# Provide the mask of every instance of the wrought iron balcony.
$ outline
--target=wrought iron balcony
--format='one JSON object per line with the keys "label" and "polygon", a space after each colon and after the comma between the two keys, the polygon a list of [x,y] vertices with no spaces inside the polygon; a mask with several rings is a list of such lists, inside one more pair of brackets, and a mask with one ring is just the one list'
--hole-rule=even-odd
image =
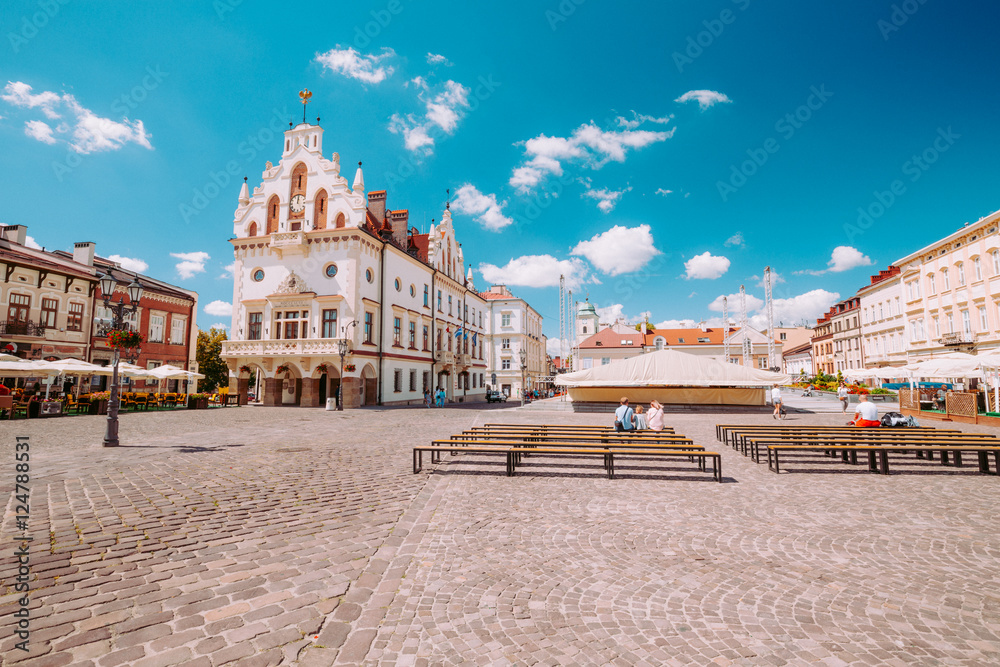
{"label": "wrought iron balcony", "polygon": [[9,320],[5,321],[0,321],[0,334],[12,336],[43,337],[48,327],[41,323],[36,323],[28,321],[16,320]]}

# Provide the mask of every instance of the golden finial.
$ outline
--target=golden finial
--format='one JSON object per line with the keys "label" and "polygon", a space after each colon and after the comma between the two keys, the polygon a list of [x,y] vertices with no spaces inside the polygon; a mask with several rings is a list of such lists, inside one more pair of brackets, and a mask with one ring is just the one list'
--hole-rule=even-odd
{"label": "golden finial", "polygon": [[302,102],[303,106],[303,125],[306,121],[305,119],[306,115],[306,106],[312,96],[312,92],[307,89],[305,89],[299,92],[299,96]]}

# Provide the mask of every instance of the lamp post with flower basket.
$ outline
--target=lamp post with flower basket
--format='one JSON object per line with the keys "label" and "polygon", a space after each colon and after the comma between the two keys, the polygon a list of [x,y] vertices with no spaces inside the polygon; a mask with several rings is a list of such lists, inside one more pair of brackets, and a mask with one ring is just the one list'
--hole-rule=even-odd
{"label": "lamp post with flower basket", "polygon": [[117,304],[111,300],[118,283],[110,272],[100,276],[99,281],[102,292],[104,306],[110,310],[112,316],[111,323],[102,329],[100,333],[107,336],[114,351],[112,381],[108,406],[106,431],[103,441],[104,447],[114,447],[119,445],[118,431],[119,387],[118,365],[123,356],[129,363],[133,363],[138,359],[143,338],[139,333],[133,330],[125,318],[137,312],[143,289],[136,277],[127,287],[130,303],[126,306],[124,296],[119,297]]}

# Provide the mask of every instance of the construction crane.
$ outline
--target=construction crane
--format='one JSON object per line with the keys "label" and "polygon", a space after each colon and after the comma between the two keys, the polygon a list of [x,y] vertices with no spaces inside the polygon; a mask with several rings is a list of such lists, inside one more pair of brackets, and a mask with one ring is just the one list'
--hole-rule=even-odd
{"label": "construction crane", "polygon": [[768,369],[773,371],[776,367],[775,358],[775,341],[772,290],[772,277],[771,268],[767,266],[764,272],[765,302],[767,319],[768,353]]}
{"label": "construction crane", "polygon": [[743,284],[740,287],[741,311],[741,323],[740,327],[742,336],[743,365],[748,368],[752,366],[752,343],[748,335],[748,325],[745,288]]}
{"label": "construction crane", "polygon": [[724,342],[724,359],[725,363],[730,363],[730,350],[729,329],[728,306],[728,300],[726,296],[723,296],[723,320]]}
{"label": "construction crane", "polygon": [[566,315],[565,280],[564,275],[560,275],[559,284],[559,313],[560,323],[559,328],[561,363],[564,369],[566,367],[567,343]]}

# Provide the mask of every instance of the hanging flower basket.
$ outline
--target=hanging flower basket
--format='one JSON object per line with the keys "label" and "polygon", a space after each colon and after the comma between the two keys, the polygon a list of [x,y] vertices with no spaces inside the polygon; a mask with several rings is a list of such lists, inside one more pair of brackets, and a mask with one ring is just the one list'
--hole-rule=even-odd
{"label": "hanging flower basket", "polygon": [[326,363],[317,365],[316,370],[320,373],[331,373],[331,366]]}
{"label": "hanging flower basket", "polygon": [[121,330],[112,330],[108,336],[111,347],[118,349],[129,349],[139,347],[143,341],[142,335],[138,332]]}
{"label": "hanging flower basket", "polygon": [[353,372],[357,369],[355,364],[346,364],[344,368],[346,373],[347,372]]}
{"label": "hanging flower basket", "polygon": [[251,374],[252,370],[248,365],[244,365],[239,367],[239,373]]}
{"label": "hanging flower basket", "polygon": [[277,373],[286,373],[290,371],[289,365],[285,364],[281,364],[283,365],[278,366],[275,371]]}

